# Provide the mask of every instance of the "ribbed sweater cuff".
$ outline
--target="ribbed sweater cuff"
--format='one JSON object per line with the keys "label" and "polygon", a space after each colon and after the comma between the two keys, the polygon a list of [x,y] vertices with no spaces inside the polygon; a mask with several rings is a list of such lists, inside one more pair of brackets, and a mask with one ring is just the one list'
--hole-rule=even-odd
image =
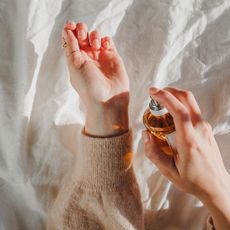
{"label": "ribbed sweater cuff", "polygon": [[96,190],[108,190],[113,189],[118,187],[124,183],[129,183],[133,176],[131,164],[132,162],[132,132],[128,130],[128,132],[119,136],[112,137],[108,138],[102,138],[92,137],[81,134],[80,142],[81,144],[81,149],[80,153],[77,157],[77,180],[80,185],[86,188]]}

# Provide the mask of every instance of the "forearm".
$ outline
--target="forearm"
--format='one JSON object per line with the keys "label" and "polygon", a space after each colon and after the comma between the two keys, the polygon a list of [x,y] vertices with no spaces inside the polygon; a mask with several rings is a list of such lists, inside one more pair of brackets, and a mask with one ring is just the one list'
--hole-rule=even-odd
{"label": "forearm", "polygon": [[99,137],[108,137],[120,135],[128,131],[129,129],[129,123],[128,108],[129,98],[128,94],[126,95],[119,96],[118,95],[119,99],[112,99],[108,102],[95,105],[88,106],[86,114],[85,133],[90,136]]}
{"label": "forearm", "polygon": [[226,183],[221,186],[215,196],[207,196],[202,198],[202,201],[204,204],[208,209],[213,220],[214,224],[216,230],[229,230],[230,228],[230,195],[229,197],[230,190],[230,186],[229,175],[226,181]]}
{"label": "forearm", "polygon": [[110,111],[105,111],[99,115],[92,114],[93,112],[92,110],[92,113],[87,115],[86,118],[85,130],[86,134],[91,135],[89,136],[105,137],[109,137],[119,135],[124,133],[128,131],[129,127],[128,116],[128,111],[121,111],[121,113],[116,115],[113,113],[108,112]]}

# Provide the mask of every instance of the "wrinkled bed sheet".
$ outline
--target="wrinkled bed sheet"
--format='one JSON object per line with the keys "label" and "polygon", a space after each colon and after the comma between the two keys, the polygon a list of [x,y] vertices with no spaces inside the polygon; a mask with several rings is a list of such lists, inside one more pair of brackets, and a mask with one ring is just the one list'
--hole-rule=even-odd
{"label": "wrinkled bed sheet", "polygon": [[159,87],[172,86],[181,87],[192,91],[199,103],[205,119],[211,123],[223,156],[226,167],[230,170],[229,142],[230,134],[230,0],[141,0],[86,0],[32,0],[28,1],[0,0],[0,120],[1,125],[0,134],[0,230],[32,229],[36,230],[45,229],[47,213],[54,200],[63,181],[69,179],[65,176],[71,168],[74,156],[78,150],[77,137],[84,123],[84,107],[68,81],[68,74],[61,44],[61,32],[63,24],[69,19],[76,21],[85,21],[89,26],[90,30],[99,29],[103,35],[112,36],[126,65],[131,84],[131,103],[130,110],[131,124],[134,134],[134,167],[141,189],[143,204],[146,210],[152,211],[160,210],[161,215],[154,229],[174,229],[201,230],[208,212],[198,200],[177,190],[173,185],[163,178],[155,166],[144,157],[141,140],[142,115],[149,101],[147,90],[149,86],[154,85]]}

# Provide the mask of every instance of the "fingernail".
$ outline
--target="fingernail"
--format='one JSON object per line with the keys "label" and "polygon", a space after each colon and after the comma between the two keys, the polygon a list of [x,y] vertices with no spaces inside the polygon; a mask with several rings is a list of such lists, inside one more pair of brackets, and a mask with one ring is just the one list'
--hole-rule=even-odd
{"label": "fingernail", "polygon": [[159,92],[160,90],[160,89],[155,87],[151,87],[149,90],[150,93],[155,94]]}
{"label": "fingernail", "polygon": [[146,144],[148,143],[150,139],[149,134],[147,131],[143,131],[142,134],[144,141],[145,145]]}
{"label": "fingernail", "polygon": [[95,47],[97,49],[101,48],[100,47],[100,41],[98,39],[94,39],[96,40],[93,40],[93,47]]}
{"label": "fingernail", "polygon": [[86,39],[87,35],[85,31],[83,30],[79,30],[78,33],[78,38],[82,40]]}

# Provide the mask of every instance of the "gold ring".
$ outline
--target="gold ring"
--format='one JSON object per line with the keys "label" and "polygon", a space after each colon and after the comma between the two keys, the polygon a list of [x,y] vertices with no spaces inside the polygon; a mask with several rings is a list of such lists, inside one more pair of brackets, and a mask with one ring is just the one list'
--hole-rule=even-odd
{"label": "gold ring", "polygon": [[67,46],[67,42],[64,42],[62,46],[64,48],[68,47]]}
{"label": "gold ring", "polygon": [[79,50],[75,50],[70,53],[72,54],[76,52],[82,52]]}
{"label": "gold ring", "polygon": [[63,38],[62,37],[63,41],[62,48],[66,48],[68,44],[67,43],[65,39]]}

